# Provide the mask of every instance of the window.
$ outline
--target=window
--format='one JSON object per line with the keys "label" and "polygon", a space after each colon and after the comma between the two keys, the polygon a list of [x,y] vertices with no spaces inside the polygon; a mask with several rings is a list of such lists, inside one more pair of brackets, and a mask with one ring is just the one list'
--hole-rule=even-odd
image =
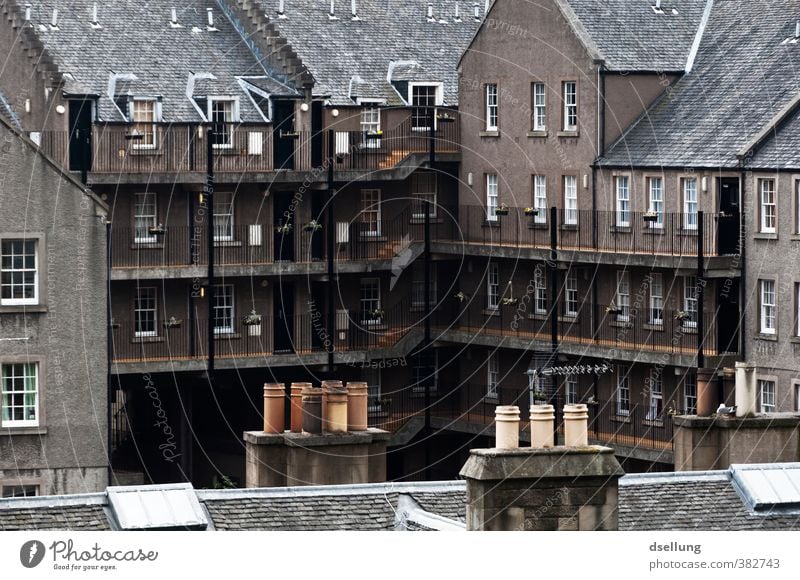
{"label": "window", "polygon": [[153,287],[137,287],[134,303],[134,335],[137,337],[158,336],[157,319],[157,288]]}
{"label": "window", "polygon": [[763,334],[776,334],[776,301],[775,280],[759,280],[760,296],[760,332]]}
{"label": "window", "polygon": [[547,220],[547,196],[546,177],[542,175],[535,175],[533,178],[533,207],[537,212],[534,218],[534,222],[544,224]]}
{"label": "window", "polygon": [[648,222],[650,228],[663,228],[664,220],[664,200],[663,181],[661,177],[652,177],[647,179],[648,189],[648,212],[655,215],[655,220]]}
{"label": "window", "polygon": [[377,136],[381,129],[381,111],[378,103],[366,103],[360,112],[360,130],[362,133],[362,146],[368,148],[379,148],[381,144],[380,140]]}
{"label": "window", "polygon": [[629,273],[626,271],[617,271],[617,281],[615,301],[616,311],[616,318],[618,321],[627,322],[630,318],[630,294]]}
{"label": "window", "polygon": [[795,383],[794,387],[795,393],[795,412],[800,412],[800,384]]}
{"label": "window", "polygon": [[383,313],[381,306],[380,279],[376,278],[366,278],[361,280],[360,289],[360,297],[361,319],[363,325],[376,325],[382,323]]}
{"label": "window", "polygon": [[578,286],[576,270],[570,269],[567,274],[565,280],[565,302],[564,315],[568,317],[576,317],[578,313]]}
{"label": "window", "polygon": [[499,305],[499,265],[496,263],[490,263],[488,268],[487,283],[487,309],[492,310],[498,309]]}
{"label": "window", "polygon": [[39,425],[38,398],[38,363],[14,363],[1,365],[2,398],[2,427],[34,427]]}
{"label": "window", "polygon": [[215,148],[232,148],[233,144],[233,124],[236,120],[237,115],[235,99],[229,98],[211,98],[209,101],[209,121],[214,124],[214,130],[213,143]]}
{"label": "window", "polygon": [[762,413],[771,413],[776,411],[776,383],[772,380],[758,380],[758,387],[760,411]]}
{"label": "window", "polygon": [[578,401],[578,375],[567,375],[565,379],[565,399],[566,404],[576,404]]}
{"label": "window", "polygon": [[133,149],[153,149],[157,147],[156,136],[156,129],[158,102],[154,99],[134,99],[132,102],[132,134],[137,136],[133,143]]}
{"label": "window", "polygon": [[532,128],[533,131],[546,131],[546,100],[545,83],[533,83],[532,88],[532,107],[533,111]]}
{"label": "window", "polygon": [[564,218],[564,223],[568,225],[577,225],[578,221],[577,196],[577,176],[563,176],[564,198],[564,203],[565,211]]}
{"label": "window", "polygon": [[2,498],[10,498],[33,497],[37,496],[39,493],[39,485],[19,485],[5,486],[2,487]]}
{"label": "window", "polygon": [[760,182],[760,231],[763,233],[776,233],[776,214],[775,191],[775,181],[772,179],[762,179]]}
{"label": "window", "polygon": [[697,412],[697,392],[696,375],[687,373],[684,378],[684,410],[687,415],[695,415]]}
{"label": "window", "polygon": [[795,332],[795,336],[800,336],[800,283],[795,283],[795,319],[794,323]]}
{"label": "window", "polygon": [[649,320],[650,324],[659,326],[663,324],[663,307],[664,303],[663,286],[663,276],[659,273],[654,273],[650,275],[649,300]]}
{"label": "window", "polygon": [[498,217],[495,210],[498,208],[498,176],[495,174],[486,174],[486,221],[497,221]]}
{"label": "window", "polygon": [[234,238],[234,193],[230,192],[214,192],[213,196],[214,210],[214,241],[232,241]]}
{"label": "window", "polygon": [[416,171],[411,177],[412,205],[412,218],[424,218],[425,214],[425,209],[427,206],[431,218],[435,218],[437,214],[437,177],[436,173],[429,171]]}
{"label": "window", "polygon": [[794,232],[796,235],[800,235],[800,180],[794,182]]}
{"label": "window", "polygon": [[548,311],[548,304],[546,278],[546,273],[544,269],[540,267],[537,267],[534,273],[534,284],[535,288],[534,305],[534,314],[546,315]]}
{"label": "window", "polygon": [[649,408],[646,419],[651,420],[659,420],[661,417],[663,409],[663,385],[661,372],[655,368],[651,373],[648,381],[649,393]]}
{"label": "window", "polygon": [[489,352],[487,359],[487,384],[486,397],[490,399],[498,399],[498,387],[500,374],[499,367],[499,355],[495,352]]}
{"label": "window", "polygon": [[414,358],[414,365],[412,368],[412,394],[417,395],[424,395],[429,382],[432,395],[438,393],[438,350],[434,349],[423,352]]}
{"label": "window", "polygon": [[684,222],[684,228],[690,230],[696,230],[698,226],[698,209],[697,182],[696,178],[685,178],[683,181],[683,200]]}
{"label": "window", "polygon": [[361,189],[361,211],[359,215],[360,227],[361,234],[367,236],[379,236],[381,233],[381,189]]}
{"label": "window", "polygon": [[[425,308],[424,262],[416,260],[412,268],[412,300],[411,307],[416,310],[420,310]],[[436,263],[432,263],[430,274],[430,301],[432,309],[437,306],[437,286]]]}
{"label": "window", "polygon": [[435,111],[434,107],[441,104],[439,85],[426,85],[412,84],[410,87],[410,104],[413,108],[412,113],[412,130],[427,130],[430,126],[429,113],[432,109],[435,116]]}
{"label": "window", "polygon": [[616,372],[617,387],[615,392],[616,412],[617,415],[627,416],[630,412],[630,389],[629,382],[628,367],[624,365],[617,365]]}
{"label": "window", "polygon": [[234,285],[215,285],[214,293],[213,320],[215,334],[229,334],[234,332]]}
{"label": "window", "polygon": [[497,84],[485,84],[485,111],[486,131],[498,131],[498,116],[499,112],[498,89]]}
{"label": "window", "polygon": [[564,106],[563,117],[563,131],[577,131],[577,83],[574,81],[563,82],[563,102]]}
{"label": "window", "polygon": [[151,228],[154,229],[158,226],[157,219],[157,213],[156,192],[134,193],[134,221],[135,235],[134,239],[135,243],[153,243],[157,241],[156,236],[151,232]]}
{"label": "window", "polygon": [[683,296],[683,308],[685,316],[682,322],[682,326],[693,328],[697,326],[698,313],[697,292],[697,277],[684,277]]}
{"label": "window", "polygon": [[620,176],[615,178],[616,186],[616,227],[630,227],[630,201],[629,178],[626,176]]}
{"label": "window", "polygon": [[362,380],[367,383],[368,389],[368,410],[372,412],[378,412],[382,410],[381,401],[381,369],[367,366],[362,372]]}
{"label": "window", "polygon": [[3,240],[0,261],[0,305],[33,305],[38,303],[38,267],[37,244],[36,240]]}

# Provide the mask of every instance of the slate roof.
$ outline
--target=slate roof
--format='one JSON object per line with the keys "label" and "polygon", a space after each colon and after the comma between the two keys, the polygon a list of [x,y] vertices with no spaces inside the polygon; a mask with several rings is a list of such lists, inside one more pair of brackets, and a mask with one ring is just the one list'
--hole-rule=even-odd
{"label": "slate roof", "polygon": [[621,478],[619,490],[619,527],[620,531],[678,530],[800,530],[800,512],[756,514],[748,510],[732,482],[729,470],[710,472],[691,472],[659,474],[629,475]]}
{"label": "slate roof", "polygon": [[86,494],[74,496],[57,496],[46,498],[24,498],[0,500],[0,531],[40,530],[85,531],[101,531],[111,529],[103,508],[104,494]]}
{"label": "slate roof", "polygon": [[[800,43],[784,43],[793,36],[798,15],[796,0],[729,0],[715,2],[691,72],[685,75],[644,115],[613,144],[598,164],[613,166],[642,166],[736,168],[740,164],[736,153],[747,145],[800,91]],[[749,167],[798,166],[796,157],[800,136],[787,124],[774,141],[748,163]]]}
{"label": "slate roof", "polygon": [[604,61],[605,67],[611,71],[640,71],[683,72],[700,25],[705,7],[710,0],[662,0],[660,14],[653,10],[654,0],[556,0],[580,37],[593,48]]}
{"label": "slate roof", "polygon": [[[387,104],[402,106],[404,102],[397,90],[387,79],[390,65],[396,63],[416,62],[420,67],[416,77],[404,69],[403,80],[438,81],[443,83],[444,105],[457,105],[458,93],[456,66],[459,58],[468,45],[479,25],[472,15],[471,4],[460,1],[461,22],[454,22],[455,0],[437,0],[433,2],[436,22],[427,22],[427,0],[357,0],[358,20],[351,20],[350,3],[340,0],[336,3],[336,21],[329,18],[330,2],[326,0],[288,0],[285,4],[285,18],[278,18],[276,0],[258,0],[259,7],[270,17],[272,23],[287,40],[316,81],[314,93],[321,96],[329,96],[331,103],[340,105],[355,104],[354,96],[385,99]],[[358,95],[350,95],[351,79],[360,78]],[[400,87],[403,98],[408,92]]]}
{"label": "slate roof", "polygon": [[[212,73],[217,80],[197,82],[195,96],[239,96],[240,115],[243,121],[263,122],[263,118],[237,80],[237,76],[263,76],[267,74],[214,0],[152,0],[148,2],[120,2],[98,3],[98,18],[101,28],[93,28],[90,23],[94,0],[45,0],[34,7],[31,22],[35,31],[61,72],[68,75],[64,88],[67,92],[100,94],[98,111],[100,119],[111,122],[124,121],[123,117],[108,95],[111,74],[133,74],[139,79],[129,83],[130,93],[141,96],[162,97],[163,120],[167,122],[197,122],[203,120],[186,94],[190,73]],[[215,31],[207,31],[207,8],[213,8]],[[171,7],[177,8],[178,29],[170,26]],[[50,27],[53,7],[58,7],[57,31]],[[125,90],[122,81],[118,89]]]}

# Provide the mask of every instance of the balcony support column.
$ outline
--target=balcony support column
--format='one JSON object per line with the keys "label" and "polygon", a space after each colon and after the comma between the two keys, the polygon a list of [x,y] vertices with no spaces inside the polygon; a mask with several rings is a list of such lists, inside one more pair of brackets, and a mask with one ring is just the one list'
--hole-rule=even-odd
{"label": "balcony support column", "polygon": [[327,364],[329,373],[333,373],[334,361],[335,312],[334,303],[335,292],[334,273],[334,246],[335,242],[334,195],[335,134],[333,129],[327,129],[327,142],[328,154],[326,160],[328,165],[327,170],[326,236],[327,242],[327,277],[328,275],[326,302],[326,329],[329,340],[329,345],[327,349]]}
{"label": "balcony support column", "polygon": [[204,190],[204,200],[207,206],[208,221],[206,226],[207,236],[208,267],[207,318],[208,322],[207,335],[207,355],[208,359],[207,368],[209,381],[213,381],[215,354],[214,329],[214,296],[215,292],[214,251],[214,170],[213,144],[215,129],[213,124],[210,124],[206,133],[207,145],[207,169],[206,184]]}
{"label": "balcony support column", "polygon": [[697,226],[698,230],[697,241],[697,287],[696,291],[697,305],[697,365],[698,369],[704,368],[705,364],[703,347],[705,331],[704,322],[704,315],[705,311],[704,304],[705,273],[704,262],[704,211],[698,211],[698,221]]}

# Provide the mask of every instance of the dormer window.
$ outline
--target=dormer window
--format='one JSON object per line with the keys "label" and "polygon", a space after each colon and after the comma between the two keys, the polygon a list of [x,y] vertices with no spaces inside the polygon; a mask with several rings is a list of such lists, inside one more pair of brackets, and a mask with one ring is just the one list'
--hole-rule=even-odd
{"label": "dormer window", "polygon": [[142,99],[136,98],[130,103],[131,111],[131,120],[133,124],[131,135],[134,137],[133,144],[134,149],[155,149],[157,146],[157,137],[156,124],[159,119],[158,112],[159,108],[157,99]]}
{"label": "dormer window", "polygon": [[208,99],[208,118],[210,122],[214,124],[214,133],[213,142],[215,148],[233,148],[233,126],[238,120],[238,103],[236,99],[232,97],[213,97]]}

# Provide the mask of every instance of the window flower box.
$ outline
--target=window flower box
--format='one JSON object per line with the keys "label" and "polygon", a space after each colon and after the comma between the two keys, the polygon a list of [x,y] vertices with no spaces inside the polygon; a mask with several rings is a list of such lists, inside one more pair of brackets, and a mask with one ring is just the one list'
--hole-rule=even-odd
{"label": "window flower box", "polygon": [[251,310],[251,312],[242,319],[242,324],[245,326],[256,326],[261,324],[262,318],[260,314],[256,313],[256,310]]}
{"label": "window flower box", "polygon": [[164,235],[166,232],[166,230],[162,224],[158,224],[157,226],[152,226],[148,228],[148,233],[151,235],[159,236],[160,235]]}
{"label": "window flower box", "polygon": [[464,303],[463,302],[468,299],[468,297],[463,291],[459,291],[458,293],[454,295],[454,299],[455,298],[460,302]]}
{"label": "window flower box", "polygon": [[303,226],[303,230],[307,232],[314,232],[318,231],[322,229],[323,225],[315,220],[313,220]]}
{"label": "window flower box", "polygon": [[531,217],[538,216],[539,214],[539,210],[531,207],[526,207],[524,210],[524,215]]}
{"label": "window flower box", "polygon": [[275,226],[275,229],[276,233],[281,234],[288,234],[291,232],[292,228],[291,222],[286,224],[282,224],[282,225]]}
{"label": "window flower box", "polygon": [[658,214],[654,212],[647,212],[643,214],[643,220],[648,223],[653,223],[657,221],[658,219]]}
{"label": "window flower box", "polygon": [[499,207],[495,208],[495,215],[498,216],[504,216],[508,215],[510,210],[509,209],[505,204],[501,204]]}
{"label": "window flower box", "polygon": [[179,328],[183,323],[183,319],[177,319],[173,316],[166,320],[163,324],[164,328],[168,329],[175,328]]}
{"label": "window flower box", "polygon": [[280,133],[280,138],[295,139],[299,138],[300,134],[296,131],[285,131],[281,130]]}

